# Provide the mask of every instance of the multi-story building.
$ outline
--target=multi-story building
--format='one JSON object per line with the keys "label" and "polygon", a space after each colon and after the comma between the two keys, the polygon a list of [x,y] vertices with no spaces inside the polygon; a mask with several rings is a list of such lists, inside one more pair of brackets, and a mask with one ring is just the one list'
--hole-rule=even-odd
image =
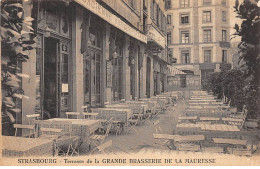
{"label": "multi-story building", "polygon": [[[13,113],[17,123],[27,124],[29,122],[25,115],[37,113],[41,114],[41,118],[65,117],[65,112],[71,111],[76,112],[83,112],[82,106],[95,107],[102,107],[106,102],[115,103],[123,99],[130,100],[153,96],[167,90],[167,71],[168,59],[166,53],[166,17],[163,0],[60,0],[43,0],[39,1],[29,0],[23,2],[25,12],[24,16],[34,18],[33,26],[37,42],[37,49],[31,51],[29,60],[21,65],[21,71],[30,76],[29,80],[23,77],[22,81],[23,93],[31,99],[22,99],[17,106],[21,108],[21,113]],[[12,125],[3,117],[3,129],[12,129]],[[10,130],[5,133],[11,134]]]}
{"label": "multi-story building", "polygon": [[222,64],[231,62],[231,58],[229,55],[230,39],[229,0],[166,0],[167,18],[167,39],[169,51],[172,53],[173,59],[172,65],[186,73],[187,74],[173,77],[170,77],[170,81],[173,81],[176,89],[184,88],[193,89],[200,89],[204,84],[206,80],[212,72],[216,72],[220,70]]}

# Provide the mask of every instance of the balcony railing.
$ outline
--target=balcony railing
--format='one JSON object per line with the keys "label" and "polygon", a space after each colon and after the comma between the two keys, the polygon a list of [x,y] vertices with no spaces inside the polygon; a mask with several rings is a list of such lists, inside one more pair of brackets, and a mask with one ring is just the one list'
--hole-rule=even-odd
{"label": "balcony railing", "polygon": [[230,48],[231,44],[230,46],[230,42],[224,42],[220,41],[219,44],[220,42],[220,47],[223,47]]}

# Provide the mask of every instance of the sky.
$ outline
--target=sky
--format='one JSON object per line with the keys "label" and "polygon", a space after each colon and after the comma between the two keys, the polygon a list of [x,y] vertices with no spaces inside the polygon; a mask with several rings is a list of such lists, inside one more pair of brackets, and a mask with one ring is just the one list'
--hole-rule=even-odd
{"label": "sky", "polygon": [[[235,2],[237,0],[229,0],[230,12],[230,24],[231,30],[230,34],[231,36],[234,32],[235,34],[234,25],[237,23],[239,26],[240,28],[242,21],[240,18],[236,18],[237,14],[234,12],[234,8]],[[233,42],[240,41],[240,37],[237,37],[233,39],[232,38],[231,43]],[[241,4],[243,1],[244,0],[239,0],[239,4]],[[258,6],[260,6],[260,0],[258,3]]]}
{"label": "sky", "polygon": [[[230,28],[231,26],[230,34],[231,36],[234,32],[235,34],[234,26],[236,23],[240,26],[242,22],[242,20],[238,18],[236,18],[237,15],[235,11],[234,13],[234,9],[235,1],[237,0],[229,0],[230,16]],[[237,37],[233,39],[232,38],[231,42],[240,41],[240,37]],[[243,0],[239,0],[240,4]]]}

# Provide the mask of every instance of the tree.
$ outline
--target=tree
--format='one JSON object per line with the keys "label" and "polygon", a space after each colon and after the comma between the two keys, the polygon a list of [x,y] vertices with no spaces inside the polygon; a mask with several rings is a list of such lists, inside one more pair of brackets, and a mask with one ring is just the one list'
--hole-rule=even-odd
{"label": "tree", "polygon": [[[8,116],[11,123],[15,123],[15,117],[14,119],[16,113],[21,113],[21,109],[16,106],[17,99],[29,99],[25,96],[20,84],[21,82],[21,78],[29,78],[29,75],[21,73],[19,66],[22,62],[26,62],[29,58],[29,51],[35,48],[35,42],[33,32],[32,24],[33,18],[29,17],[24,17],[24,10],[22,5],[23,4],[7,0],[1,2],[1,58],[1,78],[2,106],[1,108],[2,116]],[[10,133],[4,133],[7,134],[12,134]]]}
{"label": "tree", "polygon": [[244,88],[246,103],[245,102],[246,107],[249,111],[249,116],[254,117],[259,116],[260,114],[259,110],[257,106],[257,102],[259,102],[260,98],[259,99],[260,90],[259,92],[260,86],[260,54],[260,17],[259,19],[260,13],[260,9],[258,5],[259,0],[244,0],[240,5],[238,0],[236,2],[234,8],[236,13],[238,14],[237,17],[243,19],[241,26],[236,24],[235,27],[236,31],[235,36],[241,36],[241,41],[238,46],[240,55],[240,60],[243,60],[244,64],[242,65],[243,71],[243,76],[248,84]]}

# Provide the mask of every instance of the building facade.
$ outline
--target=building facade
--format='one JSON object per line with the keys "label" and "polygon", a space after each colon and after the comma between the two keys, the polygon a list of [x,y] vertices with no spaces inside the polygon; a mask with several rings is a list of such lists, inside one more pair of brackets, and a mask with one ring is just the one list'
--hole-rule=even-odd
{"label": "building facade", "polygon": [[36,49],[30,52],[30,59],[26,62],[22,64],[22,72],[29,75],[30,79],[22,78],[22,86],[25,94],[30,99],[22,99],[20,106],[23,112],[14,114],[17,123],[28,124],[29,122],[26,115],[39,113],[42,119],[65,117],[65,112],[83,112],[83,106],[94,107],[103,107],[105,103],[115,103],[119,102],[123,99],[128,100],[138,100],[139,98],[150,97],[161,93],[167,91],[167,71],[168,59],[166,47],[166,16],[163,0],[119,0],[115,1],[109,0],[53,0],[51,1],[43,0],[41,1],[24,1],[23,6],[27,9],[24,15],[34,18],[33,25],[35,29],[36,39]]}
{"label": "building facade", "polygon": [[173,77],[171,77],[171,81],[173,81],[177,84],[176,89],[184,88],[189,89],[199,89],[203,87],[211,73],[220,71],[222,65],[231,62],[232,58],[230,55],[230,37],[229,4],[228,0],[166,0],[167,18],[167,39],[169,51],[174,59],[172,65],[186,73],[188,76],[184,75]]}

